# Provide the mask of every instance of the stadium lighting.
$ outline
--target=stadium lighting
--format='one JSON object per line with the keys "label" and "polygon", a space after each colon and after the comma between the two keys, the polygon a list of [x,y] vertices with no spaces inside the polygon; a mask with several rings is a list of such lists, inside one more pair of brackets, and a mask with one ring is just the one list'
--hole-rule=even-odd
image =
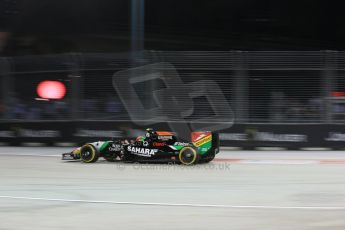
{"label": "stadium lighting", "polygon": [[58,81],[45,80],[45,81],[40,82],[37,87],[37,94],[38,94],[40,98],[47,99],[56,99],[58,100],[64,98],[64,97],[66,94],[66,87],[62,82]]}

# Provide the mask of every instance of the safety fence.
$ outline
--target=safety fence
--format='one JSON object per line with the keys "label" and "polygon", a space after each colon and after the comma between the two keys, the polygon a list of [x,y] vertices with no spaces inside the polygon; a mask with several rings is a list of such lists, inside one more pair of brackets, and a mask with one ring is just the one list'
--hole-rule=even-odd
{"label": "safety fence", "polygon": [[[134,55],[126,53],[116,54],[65,54],[61,55],[9,57],[0,59],[0,75],[2,92],[0,96],[0,120],[86,120],[129,120],[128,107],[131,103],[124,104],[123,95],[119,95],[118,88],[114,87],[114,74],[119,73],[129,76],[134,73],[142,75],[140,71],[132,71],[138,67],[148,76],[147,80],[140,80],[130,85],[134,91],[124,96],[134,98],[139,97],[143,107],[148,110],[158,106],[159,102],[153,92],[168,88],[173,90],[163,92],[166,96],[177,98],[182,108],[186,97],[192,97],[188,105],[193,100],[193,112],[181,118],[210,117],[210,104],[205,102],[204,94],[195,92],[203,87],[197,83],[216,87],[222,96],[215,99],[213,105],[230,106],[237,122],[284,123],[343,123],[345,118],[345,52],[329,51],[287,51],[283,52],[235,51],[214,52],[206,51],[147,51]],[[64,83],[67,89],[67,93],[63,100],[37,100],[36,86],[43,80],[57,80]],[[167,116],[174,116],[176,111],[165,110]],[[183,90],[194,92],[194,96],[183,94]],[[151,67],[160,63],[165,63],[166,67]]]}
{"label": "safety fence", "polygon": [[[299,146],[324,146],[341,147],[341,142],[345,141],[343,132],[345,117],[345,52],[330,51],[200,51],[146,51],[138,53],[95,53],[89,54],[73,53],[57,55],[6,57],[0,58],[0,78],[1,84],[0,107],[0,142],[21,142],[39,140],[49,143],[60,141],[84,142],[89,139],[112,137],[120,127],[129,131],[134,123],[137,131],[146,127],[155,127],[163,122],[169,122],[161,128],[170,128],[172,122],[179,122],[189,125],[198,123],[207,125],[195,126],[191,129],[209,129],[219,131],[223,144],[246,147],[257,146],[285,146],[292,148]],[[60,100],[43,98],[37,93],[38,84],[48,80],[61,82],[65,87],[67,93]],[[102,136],[98,129],[110,131],[108,136]],[[50,130],[55,132],[44,132],[39,130]],[[174,128],[181,131],[183,126]]]}

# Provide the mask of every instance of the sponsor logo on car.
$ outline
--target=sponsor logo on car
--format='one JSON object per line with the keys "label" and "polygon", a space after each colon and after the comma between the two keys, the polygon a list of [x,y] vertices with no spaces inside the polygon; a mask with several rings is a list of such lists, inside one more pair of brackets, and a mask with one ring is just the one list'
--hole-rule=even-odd
{"label": "sponsor logo on car", "polygon": [[203,139],[200,139],[195,142],[194,141],[194,145],[198,147],[201,146],[206,143],[211,141],[212,140],[212,136],[211,134],[207,136],[202,138]]}
{"label": "sponsor logo on car", "polygon": [[171,136],[158,136],[158,138],[157,136],[158,140],[167,141],[167,140],[171,140],[174,138]]}
{"label": "sponsor logo on car", "polygon": [[112,152],[122,151],[121,150],[121,145],[117,144],[111,144],[110,148],[109,146],[109,151]]}
{"label": "sponsor logo on car", "polygon": [[200,136],[196,137],[196,140],[194,141],[197,141],[201,139],[207,135],[205,134],[201,134]]}
{"label": "sponsor logo on car", "polygon": [[156,147],[161,147],[166,146],[166,143],[164,142],[153,142],[153,146]]}
{"label": "sponsor logo on car", "polygon": [[159,150],[155,149],[142,148],[140,147],[128,146],[128,151],[129,151],[133,154],[141,156],[150,157],[154,155],[155,155],[155,153]]}
{"label": "sponsor logo on car", "polygon": [[175,142],[174,145],[183,146],[187,146],[190,144],[186,142]]}

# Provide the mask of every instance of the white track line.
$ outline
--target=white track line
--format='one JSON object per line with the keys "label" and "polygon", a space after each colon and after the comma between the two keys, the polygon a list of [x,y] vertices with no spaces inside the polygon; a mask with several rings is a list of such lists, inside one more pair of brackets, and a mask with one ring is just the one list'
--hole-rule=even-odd
{"label": "white track line", "polygon": [[164,203],[142,202],[119,202],[115,201],[95,200],[90,200],[68,199],[44,198],[38,197],[4,196],[0,196],[0,199],[7,199],[30,200],[46,201],[61,202],[81,203],[102,204],[126,205],[150,206],[156,206],[179,207],[188,207],[211,208],[219,208],[242,209],[279,209],[302,210],[338,210],[345,211],[345,207],[323,206],[274,206],[240,205],[231,205],[209,204],[199,204],[177,203]]}

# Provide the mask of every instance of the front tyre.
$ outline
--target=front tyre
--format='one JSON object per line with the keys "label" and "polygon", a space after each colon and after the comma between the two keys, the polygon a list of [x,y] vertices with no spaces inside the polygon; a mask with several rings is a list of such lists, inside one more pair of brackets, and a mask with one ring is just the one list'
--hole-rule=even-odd
{"label": "front tyre", "polygon": [[82,146],[80,152],[81,160],[85,163],[93,163],[97,161],[99,157],[99,154],[95,147],[89,144],[85,144],[87,145]]}
{"label": "front tyre", "polygon": [[199,156],[195,148],[191,147],[192,146],[188,146],[183,148],[182,148],[179,153],[179,161],[184,165],[189,165],[196,164],[198,162],[199,158]]}

